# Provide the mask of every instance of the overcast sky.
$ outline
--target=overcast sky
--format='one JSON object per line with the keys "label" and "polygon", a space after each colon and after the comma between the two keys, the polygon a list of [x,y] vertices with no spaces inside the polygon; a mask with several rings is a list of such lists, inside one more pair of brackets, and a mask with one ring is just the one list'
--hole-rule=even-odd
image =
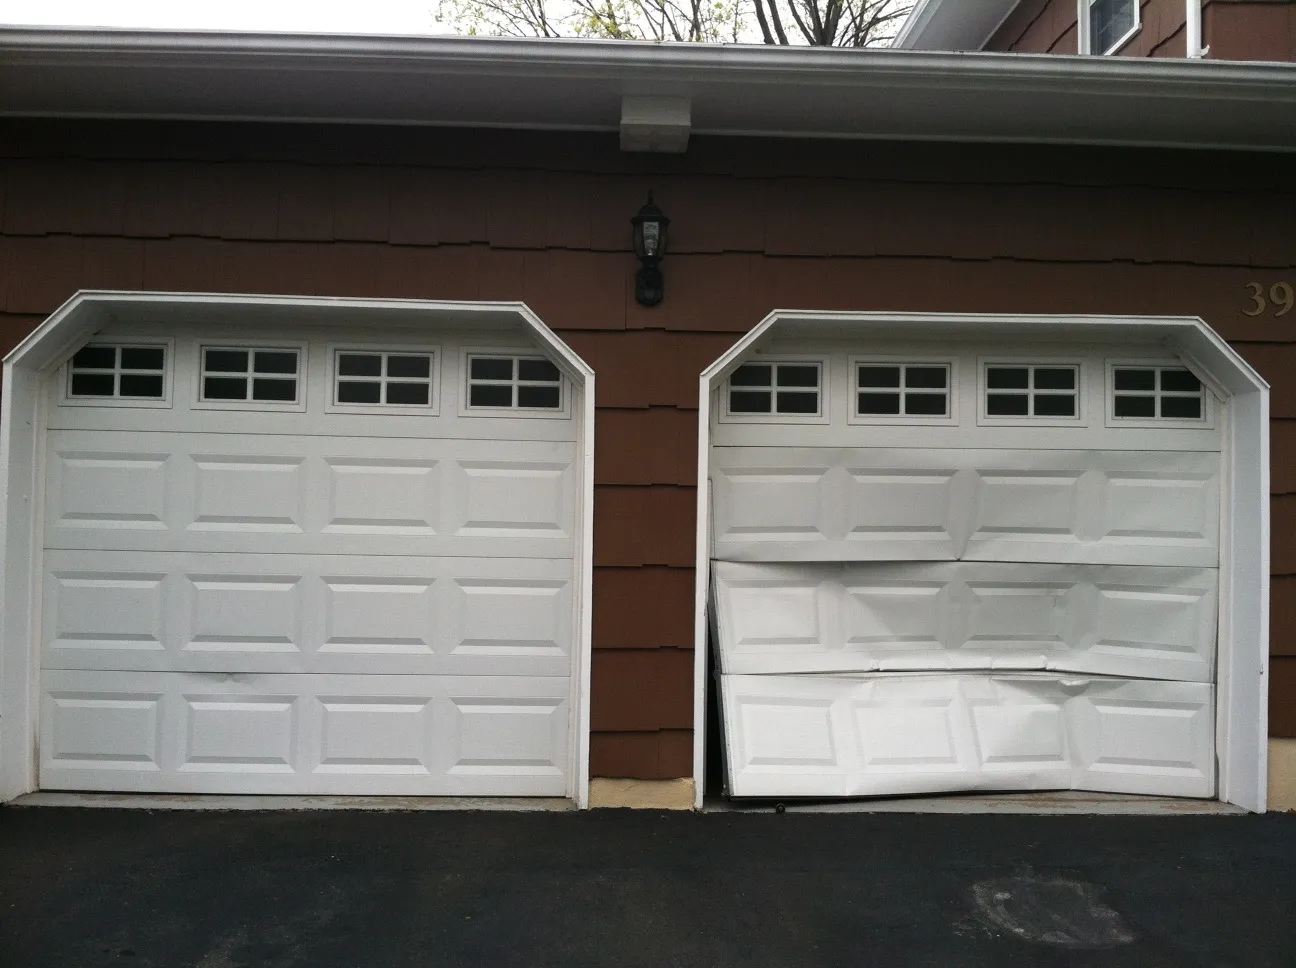
{"label": "overcast sky", "polygon": [[21,25],[97,26],[186,29],[221,29],[356,33],[449,33],[435,21],[436,0],[235,0],[0,0],[0,24]]}

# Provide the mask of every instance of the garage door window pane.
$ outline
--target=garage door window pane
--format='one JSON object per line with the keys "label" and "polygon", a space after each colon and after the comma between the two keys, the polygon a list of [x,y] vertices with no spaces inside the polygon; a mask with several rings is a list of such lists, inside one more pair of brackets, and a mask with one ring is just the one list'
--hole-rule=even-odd
{"label": "garage door window pane", "polygon": [[732,415],[771,415],[818,416],[821,411],[822,366],[818,363],[791,362],[747,363],[735,370],[728,380],[727,397],[728,413]]}
{"label": "garage door window pane", "polygon": [[1205,420],[1205,392],[1200,380],[1185,367],[1135,367],[1119,366],[1112,369],[1112,393],[1111,414],[1116,419],[1200,421]]}
{"label": "garage door window pane", "polygon": [[432,389],[435,353],[422,353],[344,350],[335,352],[334,405],[372,406],[431,407],[434,397]]}
{"label": "garage door window pane", "polygon": [[1009,365],[991,364],[984,367],[984,415],[988,417],[1020,417],[1070,420],[1079,416],[1079,396],[1080,376],[1079,367],[1072,365]]}
{"label": "garage door window pane", "polygon": [[[949,415],[949,390],[951,379],[951,366],[947,364],[909,363],[886,365],[870,362],[856,365],[856,415],[866,417],[885,416],[941,417]],[[883,392],[892,388],[900,392]]]}
{"label": "garage door window pane", "polygon": [[202,353],[203,368],[201,385],[203,402],[238,402],[297,403],[300,354],[299,350],[276,348],[272,349],[220,347],[204,349]]}
{"label": "garage door window pane", "polygon": [[68,368],[69,373],[67,391],[69,398],[112,399],[150,401],[163,400],[166,394],[165,385],[166,350],[161,346],[129,346],[117,344],[94,344],[82,348],[73,357]]}
{"label": "garage door window pane", "polygon": [[468,403],[470,408],[510,409],[524,411],[559,411],[563,408],[562,375],[553,361],[540,357],[472,356],[469,361]]}

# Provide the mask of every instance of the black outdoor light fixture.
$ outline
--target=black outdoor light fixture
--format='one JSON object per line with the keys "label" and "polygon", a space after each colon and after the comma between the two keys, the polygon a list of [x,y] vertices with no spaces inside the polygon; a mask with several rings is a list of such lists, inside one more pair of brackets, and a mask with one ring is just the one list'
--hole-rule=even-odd
{"label": "black outdoor light fixture", "polygon": [[641,263],[635,278],[635,299],[643,306],[653,306],[661,302],[664,294],[664,280],[659,264],[666,251],[667,231],[670,220],[655,204],[650,190],[647,201],[632,219],[634,249]]}

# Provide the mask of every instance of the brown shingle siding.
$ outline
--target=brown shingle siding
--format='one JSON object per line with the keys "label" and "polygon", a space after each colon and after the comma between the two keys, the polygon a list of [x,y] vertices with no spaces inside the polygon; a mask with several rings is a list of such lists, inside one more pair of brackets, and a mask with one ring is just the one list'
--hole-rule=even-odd
{"label": "brown shingle siding", "polygon": [[602,732],[648,731],[662,729],[692,729],[692,689],[694,656],[691,650],[662,648],[650,650],[596,650],[592,659],[591,705],[591,729]]}
{"label": "brown shingle siding", "polygon": [[593,636],[596,649],[653,649],[664,648],[691,649],[693,642],[693,616],[695,573],[693,568],[639,567],[614,568],[595,568],[593,595]]}
{"label": "brown shingle siding", "polygon": [[642,487],[595,486],[595,506],[594,563],[596,567],[631,567],[643,565],[655,565],[684,568],[693,567],[695,562],[694,536],[696,517],[696,490],[692,488],[658,486]]}
{"label": "brown shingle siding", "polygon": [[1296,737],[1296,657],[1277,657],[1271,660],[1270,695],[1270,735],[1276,737]]}

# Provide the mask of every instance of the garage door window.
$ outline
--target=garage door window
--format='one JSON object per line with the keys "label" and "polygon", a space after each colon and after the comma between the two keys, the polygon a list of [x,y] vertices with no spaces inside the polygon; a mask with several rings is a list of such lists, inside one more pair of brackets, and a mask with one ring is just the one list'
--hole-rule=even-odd
{"label": "garage door window", "polygon": [[107,404],[164,405],[168,402],[168,383],[167,376],[168,346],[159,344],[124,344],[92,343],[79,350],[69,363],[66,390],[66,402]]}
{"label": "garage door window", "polygon": [[554,363],[542,357],[503,355],[468,354],[467,412],[509,411],[518,415],[531,414],[548,416],[565,412],[562,374]]}
{"label": "garage door window", "polygon": [[863,422],[944,422],[953,416],[952,404],[953,366],[951,362],[902,362],[880,359],[854,359],[851,364],[855,377],[854,417]]}
{"label": "garage door window", "polygon": [[434,412],[436,401],[436,352],[385,351],[350,348],[335,348],[333,352],[333,410],[410,408],[424,412]]}
{"label": "garage door window", "polygon": [[223,405],[229,404],[280,405],[295,406],[300,403],[301,353],[299,348],[274,347],[270,348],[239,346],[206,346],[201,350],[202,368],[200,386],[200,402]]}
{"label": "garage door window", "polygon": [[1044,364],[986,363],[983,369],[982,417],[991,421],[1013,422],[1018,420],[1072,423],[1080,418],[1080,367],[1076,365]]}
{"label": "garage door window", "polygon": [[1204,423],[1207,418],[1207,401],[1202,382],[1186,367],[1166,366],[1129,366],[1115,365],[1110,368],[1110,415],[1117,424],[1143,421],[1161,424],[1167,422]]}
{"label": "garage door window", "polygon": [[737,368],[730,377],[725,392],[725,417],[731,419],[821,419],[825,413],[822,403],[822,383],[823,365],[821,361],[773,361],[745,364]]}

